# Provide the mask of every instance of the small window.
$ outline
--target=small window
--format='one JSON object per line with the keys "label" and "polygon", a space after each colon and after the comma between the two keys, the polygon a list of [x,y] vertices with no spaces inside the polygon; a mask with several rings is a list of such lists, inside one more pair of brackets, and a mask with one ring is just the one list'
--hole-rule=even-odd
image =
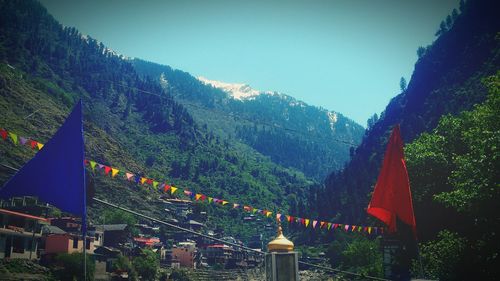
{"label": "small window", "polygon": [[78,248],[78,238],[74,237],[76,238],[73,238],[73,248],[76,249]]}
{"label": "small window", "polygon": [[90,246],[91,242],[90,244],[90,239],[86,239],[86,249],[90,249]]}
{"label": "small window", "polygon": [[15,253],[24,253],[25,249],[25,242],[23,238],[21,237],[17,237],[17,236],[13,238],[12,251]]}

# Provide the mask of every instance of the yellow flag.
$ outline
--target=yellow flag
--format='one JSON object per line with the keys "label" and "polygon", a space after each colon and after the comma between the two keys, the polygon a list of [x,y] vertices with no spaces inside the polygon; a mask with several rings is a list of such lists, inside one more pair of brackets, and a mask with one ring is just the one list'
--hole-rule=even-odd
{"label": "yellow flag", "polygon": [[272,213],[273,212],[268,211],[266,214],[266,217],[270,217]]}
{"label": "yellow flag", "polygon": [[308,227],[310,220],[309,219],[305,219],[305,227]]}
{"label": "yellow flag", "polygon": [[45,145],[41,143],[40,143],[37,143],[37,146],[40,151],[43,147]]}
{"label": "yellow flag", "polygon": [[18,143],[18,138],[16,134],[11,132],[9,132],[9,135],[15,145],[19,144]]}
{"label": "yellow flag", "polygon": [[147,178],[141,177],[141,181],[140,179],[141,184],[144,184],[146,182]]}
{"label": "yellow flag", "polygon": [[119,170],[114,168],[112,168],[112,177],[114,177],[118,174]]}
{"label": "yellow flag", "polygon": [[222,205],[225,205],[229,203],[226,201],[222,201]]}
{"label": "yellow flag", "polygon": [[176,190],[177,191],[179,189],[173,186],[171,188],[171,194],[174,194]]}

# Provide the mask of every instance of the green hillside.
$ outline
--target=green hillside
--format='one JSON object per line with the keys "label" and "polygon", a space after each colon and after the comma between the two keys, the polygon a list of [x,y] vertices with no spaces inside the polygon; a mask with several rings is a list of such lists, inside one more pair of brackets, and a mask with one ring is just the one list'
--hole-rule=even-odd
{"label": "green hillside", "polygon": [[[0,126],[21,136],[28,136],[44,144],[62,123],[74,103],[81,97],[84,106],[86,158],[136,174],[166,182],[184,189],[263,209],[275,210],[297,212],[298,201],[305,200],[304,194],[316,184],[306,179],[301,173],[280,167],[267,158],[254,152],[244,151],[210,132],[195,121],[182,105],[178,103],[155,81],[139,76],[130,62],[110,51],[94,39],[82,35],[73,28],[63,27],[51,17],[39,3],[34,1],[0,1],[0,110],[2,114]],[[155,203],[160,193],[152,188],[125,181],[123,173],[120,179],[111,179],[94,170],[96,196],[157,217],[164,217],[162,206]],[[247,237],[259,233],[260,229],[240,224],[243,212],[220,206],[205,205],[210,217],[209,223],[211,227],[219,227],[232,235]],[[14,146],[10,143],[1,141],[0,145],[2,156],[2,163],[17,167],[21,166],[35,153],[27,147]],[[101,207],[94,204],[89,213],[91,222],[100,220]],[[0,175],[2,183],[13,174],[3,168]]]}
{"label": "green hillside", "polygon": [[[455,10],[441,25],[436,33],[436,38],[432,45],[417,49],[418,59],[408,87],[390,101],[380,118],[367,129],[361,145],[357,147],[351,160],[343,170],[332,173],[310,203],[312,213],[317,213],[319,217],[330,218],[334,212],[341,221],[383,223],[367,215],[366,211],[379,171],[390,133],[395,124],[400,124],[402,136],[406,144],[405,149],[408,170],[413,198],[417,232],[422,254],[424,274],[427,279],[450,280],[496,280],[498,273],[499,252],[497,240],[498,230],[498,142],[499,131],[498,124],[498,72],[500,68],[500,21],[497,2],[485,0],[472,0],[465,2],[461,0],[460,13]],[[416,259],[414,238],[400,223],[397,237],[391,236],[386,240],[404,241],[406,250],[397,253],[392,278],[398,279],[408,273],[403,269],[412,264],[411,257]],[[331,242],[331,264],[338,264],[335,252],[351,247],[340,238],[322,237],[321,241]],[[418,261],[413,260],[413,276],[421,277]]]}
{"label": "green hillside", "polygon": [[233,143],[241,143],[250,147],[262,154],[270,157],[273,162],[302,171],[305,175],[322,181],[329,172],[339,170],[349,159],[351,150],[358,145],[364,132],[363,127],[339,113],[309,105],[290,96],[277,92],[261,94],[248,99],[237,100],[222,90],[203,83],[188,73],[166,66],[140,60],[135,58],[132,62],[139,73],[151,79],[158,81],[179,103],[183,104],[196,121],[220,136],[228,139]]}
{"label": "green hillside", "polygon": [[415,64],[415,68],[407,88],[391,100],[377,122],[368,128],[361,144],[355,149],[353,157],[343,170],[331,173],[327,178],[325,188],[318,195],[318,199],[328,195],[328,200],[315,205],[320,215],[329,216],[334,210],[350,221],[363,221],[366,217],[365,209],[369,201],[369,194],[373,189],[379,170],[387,141],[393,126],[399,123],[405,143],[409,143],[423,133],[433,131],[442,116],[448,114],[458,114],[463,111],[472,109],[475,104],[484,102],[488,93],[482,79],[495,74],[500,66],[500,22],[495,12],[497,6],[490,0],[467,1],[462,7],[462,11],[449,25],[443,24],[436,34],[438,36],[431,46],[418,48],[419,58]]}
{"label": "green hillside", "polygon": [[476,105],[472,110],[463,112],[456,116],[447,115],[441,118],[437,127],[430,133],[424,133],[405,147],[409,173],[411,177],[415,211],[419,230],[425,269],[432,278],[443,280],[468,280],[472,279],[495,280],[499,273],[498,262],[500,249],[496,235],[500,230],[498,203],[500,199],[500,173],[498,169],[500,163],[500,72],[484,80],[485,85],[489,91],[487,99],[484,103]]}

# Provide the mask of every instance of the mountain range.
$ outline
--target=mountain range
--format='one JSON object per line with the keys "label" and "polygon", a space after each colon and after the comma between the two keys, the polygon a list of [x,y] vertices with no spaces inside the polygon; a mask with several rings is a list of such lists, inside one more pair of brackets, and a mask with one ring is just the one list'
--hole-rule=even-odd
{"label": "mountain range", "polygon": [[[308,195],[320,186],[319,180],[330,171],[340,168],[349,158],[349,151],[359,143],[364,128],[339,113],[308,105],[287,95],[275,92],[261,92],[240,84],[229,91],[226,84],[195,78],[188,73],[165,66],[119,55],[93,38],[81,34],[75,28],[61,26],[38,1],[0,1],[1,12],[0,27],[0,109],[2,113],[0,127],[20,135],[45,143],[61,124],[75,102],[82,98],[84,107],[86,158],[137,175],[157,179],[184,189],[271,211],[301,215],[307,209]],[[96,187],[96,196],[160,217],[165,216],[157,200],[161,193],[130,182],[110,179],[95,171],[90,171]],[[201,205],[212,217],[208,227],[220,229],[244,240],[263,231],[257,228],[240,224],[244,213],[209,205]],[[34,155],[24,147],[10,147],[8,142],[1,142],[2,163],[19,168]],[[102,207],[94,204],[89,211],[91,222],[101,222]],[[3,183],[12,175],[11,171],[1,169],[0,178]],[[241,94],[253,95],[244,98]]]}
{"label": "mountain range", "polygon": [[194,77],[185,72],[166,66],[140,60],[135,58],[132,62],[138,73],[146,77],[160,82],[164,89],[174,97],[176,101],[183,105],[198,123],[219,136],[248,146],[262,154],[269,157],[272,161],[285,167],[294,168],[319,181],[323,180],[329,172],[340,169],[349,159],[349,153],[361,140],[364,128],[340,113],[309,105],[288,95],[273,91],[262,91],[256,90],[245,84],[229,83]]}
{"label": "mountain range", "polygon": [[335,171],[328,176],[324,190],[319,192],[318,198],[328,195],[329,201],[317,208],[322,215],[340,214],[347,219],[355,221],[363,220],[366,216],[365,209],[368,204],[368,196],[374,185],[381,164],[386,142],[394,125],[400,123],[403,140],[408,144],[423,133],[432,131],[437,125],[442,116],[449,114],[454,115],[472,108],[486,99],[487,91],[482,80],[498,71],[500,63],[499,40],[500,21],[496,14],[492,1],[479,0],[467,2],[462,8],[464,11],[448,24],[442,25],[436,34],[437,38],[430,46],[418,48],[419,58],[415,65],[414,71],[406,89],[391,100],[382,114],[365,132],[362,142],[356,149],[350,162],[340,171]]}
{"label": "mountain range", "polygon": [[[498,2],[485,0],[460,1],[460,14],[456,9],[442,22],[437,32],[435,41],[429,46],[418,48],[417,53],[419,57],[407,87],[390,101],[380,118],[374,118],[368,127],[361,143],[355,150],[349,163],[342,169],[330,174],[309,203],[311,216],[317,215],[321,219],[343,222],[376,224],[381,222],[367,216],[366,211],[382,162],[388,139],[394,126],[399,123],[405,144],[405,157],[412,192],[420,257],[409,249],[415,249],[415,236],[399,222],[396,234],[385,237],[382,243],[407,243],[395,253],[392,279],[399,280],[407,273],[395,272],[404,268],[411,268],[414,275],[439,280],[495,280],[498,275],[499,249],[497,241],[497,234],[500,228],[497,203],[500,198],[498,169],[500,154],[498,150],[500,131],[498,98],[500,61],[500,22]],[[324,235],[309,239],[309,243],[331,243],[330,255],[333,266],[339,258],[338,252],[352,250],[352,240]],[[372,270],[376,272],[377,263],[366,262],[356,270]]]}
{"label": "mountain range", "polygon": [[[497,4],[489,0],[461,1],[460,14],[455,10],[441,25],[431,46],[417,48],[418,59],[411,79],[401,93],[392,99],[380,117],[371,119],[366,130],[340,113],[307,104],[281,92],[257,90],[243,83],[229,83],[193,76],[186,72],[152,62],[120,56],[99,42],[57,22],[38,1],[16,1],[0,0],[0,127],[44,143],[53,135],[78,99],[83,99],[86,158],[192,191],[271,211],[341,223],[378,223],[367,217],[365,211],[378,173],[389,134],[395,124],[400,124],[403,138],[407,144],[411,184],[414,188],[418,235],[425,242],[423,252],[429,259],[429,271],[438,263],[435,256],[448,263],[461,248],[456,245],[468,245],[472,252],[460,252],[460,257],[473,256],[475,266],[490,265],[499,260],[495,245],[498,226],[496,210],[491,211],[491,203],[474,205],[474,212],[454,201],[444,205],[434,202],[444,187],[457,190],[473,199],[461,180],[474,178],[475,173],[461,175],[456,169],[462,165],[471,169],[498,160],[494,137],[481,147],[484,151],[470,162],[454,163],[463,156],[476,157],[465,144],[449,139],[456,132],[499,135],[494,122],[484,122],[485,134],[479,127],[463,125],[495,116],[495,96],[498,92],[498,72],[500,65],[500,23]],[[100,172],[89,170],[97,197],[161,218],[167,217],[158,199],[162,193],[147,186],[109,177]],[[262,233],[268,238],[274,234],[265,228],[266,220],[254,226],[243,223],[244,212],[211,204],[197,204],[197,213],[208,212],[208,226],[245,241]],[[368,241],[358,236],[348,239],[309,228],[304,231],[294,229],[291,236],[301,244],[317,245],[334,241],[329,252],[333,266],[341,257],[345,258],[340,266],[347,266],[349,254],[356,253],[363,255],[374,248],[367,242],[367,249],[355,250],[345,241]],[[34,155],[29,147],[15,146],[6,141],[0,141],[1,163],[19,168]],[[436,146],[441,140],[462,145],[442,146],[443,164],[429,168],[425,162],[417,166],[414,158],[435,156]],[[94,205],[89,208],[90,222],[102,222],[103,206]],[[480,194],[496,202],[498,192],[487,183]],[[498,170],[488,166],[488,173],[483,171],[485,182],[498,180]],[[471,224],[485,234],[479,237],[462,229]],[[13,173],[1,167],[0,182],[5,182]],[[434,177],[421,176],[438,171],[444,166],[448,170]],[[445,267],[433,276],[452,276]],[[430,254],[434,248],[451,250]],[[485,268],[480,276],[490,276]],[[468,269],[467,263],[457,263]]]}

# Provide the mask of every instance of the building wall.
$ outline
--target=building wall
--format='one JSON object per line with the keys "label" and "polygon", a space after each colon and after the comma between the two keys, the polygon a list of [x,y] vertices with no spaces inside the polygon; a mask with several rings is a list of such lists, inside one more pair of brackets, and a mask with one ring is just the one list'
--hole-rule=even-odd
{"label": "building wall", "polygon": [[[6,257],[20,259],[29,259],[31,254],[31,259],[36,259],[37,257],[36,250],[37,252],[37,246],[38,238],[35,238],[34,242],[33,249],[30,249],[32,238],[30,237],[25,237],[17,235],[10,235],[0,234],[0,258],[4,258]],[[9,246],[7,249],[7,245]]]}
{"label": "building wall", "polygon": [[10,257],[10,258],[15,259],[29,259],[31,254],[31,259],[35,259],[37,258],[36,249],[36,244],[37,242],[36,238],[34,242],[35,244],[34,249],[33,249],[30,254],[30,246],[32,238],[31,237],[11,236],[13,237],[9,237],[6,239],[12,238],[13,243],[12,250]]}
{"label": "building wall", "polygon": [[128,237],[129,235],[128,231],[118,230],[116,231],[104,231],[104,235],[102,245],[109,247],[120,248],[120,244],[126,243],[129,239]]}
{"label": "building wall", "polygon": [[180,266],[194,268],[194,254],[195,254],[193,249],[191,249],[180,247],[182,248],[173,248],[172,251],[172,257],[175,259],[179,260]]}
{"label": "building wall", "polygon": [[50,235],[46,237],[45,248],[45,253],[68,253],[69,251],[69,247],[72,247],[69,244],[70,237],[66,235]]}
{"label": "building wall", "polygon": [[[80,239],[79,238],[75,246],[74,241],[75,237],[68,235],[64,234],[60,235],[56,234],[47,236],[46,240],[45,249],[45,253],[66,253],[83,252],[83,240]],[[94,246],[92,240],[90,243],[90,249],[87,249],[87,253],[94,253]]]}

